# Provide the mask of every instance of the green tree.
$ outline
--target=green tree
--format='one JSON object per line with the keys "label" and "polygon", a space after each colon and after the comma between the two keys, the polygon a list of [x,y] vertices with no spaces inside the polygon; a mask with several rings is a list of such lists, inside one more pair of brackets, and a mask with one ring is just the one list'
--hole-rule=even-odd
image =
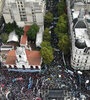
{"label": "green tree", "polygon": [[57,4],[56,9],[57,7],[58,16],[63,15],[61,14],[65,13],[66,4],[65,4],[64,0],[63,0]]}
{"label": "green tree", "polygon": [[60,16],[59,17],[58,23],[65,23],[67,26],[68,19],[67,15],[65,13]]}
{"label": "green tree", "polygon": [[50,41],[51,37],[49,32],[49,28],[46,28],[44,31],[43,37],[44,41]]}
{"label": "green tree", "polygon": [[24,33],[24,32],[23,28],[19,27],[17,27],[16,26],[15,31],[19,38],[19,42],[20,41],[21,35],[25,34]]}
{"label": "green tree", "polygon": [[48,25],[49,24],[53,21],[53,14],[50,12],[48,12],[45,16],[45,21]]}
{"label": "green tree", "polygon": [[68,35],[66,34],[61,34],[63,35],[59,35],[59,39],[58,46],[61,51],[65,53],[63,54],[67,54],[69,52],[70,46],[70,40]]}
{"label": "green tree", "polygon": [[5,33],[7,33],[8,34],[14,30],[14,28],[13,23],[7,23],[9,24],[5,24],[5,29],[4,27]]}
{"label": "green tree", "polygon": [[8,34],[2,33],[1,36],[2,42],[5,43],[7,42],[8,38]]}
{"label": "green tree", "polygon": [[28,40],[32,40],[35,41],[36,39],[36,35],[38,31],[39,33],[39,26],[37,24],[33,24],[27,32]]}
{"label": "green tree", "polygon": [[59,35],[61,33],[67,33],[67,29],[68,29],[67,25],[64,23],[57,23],[55,30],[54,30],[57,35]]}
{"label": "green tree", "polygon": [[45,47],[51,51],[52,51],[53,54],[54,50],[51,45],[50,42],[44,41],[41,43],[41,46],[42,48]]}
{"label": "green tree", "polygon": [[40,53],[43,58],[43,62],[46,64],[50,64],[52,61],[54,57],[53,56],[53,52],[47,48],[46,47],[42,47],[44,48],[41,48]]}
{"label": "green tree", "polygon": [[11,32],[17,28],[18,28],[18,27],[15,21],[12,23],[10,23],[10,22],[6,24],[5,25],[4,29],[5,33],[9,34]]}

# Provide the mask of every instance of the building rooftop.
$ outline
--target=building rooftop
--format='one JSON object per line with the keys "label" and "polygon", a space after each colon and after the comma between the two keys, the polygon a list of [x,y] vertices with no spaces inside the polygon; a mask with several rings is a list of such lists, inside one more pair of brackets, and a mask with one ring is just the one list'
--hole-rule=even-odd
{"label": "building rooftop", "polygon": [[6,59],[6,64],[14,64],[15,66],[16,62],[16,57],[15,50],[13,50],[9,51],[9,52]]}
{"label": "building rooftop", "polygon": [[25,45],[27,41],[27,37],[26,33],[30,27],[31,26],[25,26],[24,29],[24,35],[21,36],[21,39],[20,44],[24,44]]}
{"label": "building rooftop", "polygon": [[9,37],[7,41],[8,42],[14,41],[15,42],[19,42],[18,39],[18,35],[15,34],[15,30],[13,31],[9,34]]}
{"label": "building rooftop", "polygon": [[[25,50],[28,62],[29,62],[29,65],[40,65],[41,61],[40,51],[39,53],[39,51],[35,51]],[[16,50],[13,50],[9,51],[9,52],[6,59],[6,64],[11,64],[15,65],[16,63],[16,52],[15,54]]]}
{"label": "building rooftop", "polygon": [[75,40],[76,38],[75,45],[80,48],[90,47],[90,41],[88,32],[87,23],[86,21],[88,20],[86,19],[90,19],[90,15],[89,14],[85,14],[85,13],[84,9],[79,10],[81,11],[75,11],[73,8],[72,11],[72,16],[73,14],[72,18],[73,20],[73,24],[75,35]]}
{"label": "building rooftop", "polygon": [[40,65],[41,59],[40,52],[38,51],[32,51],[26,50],[27,59],[28,59],[30,65]]}

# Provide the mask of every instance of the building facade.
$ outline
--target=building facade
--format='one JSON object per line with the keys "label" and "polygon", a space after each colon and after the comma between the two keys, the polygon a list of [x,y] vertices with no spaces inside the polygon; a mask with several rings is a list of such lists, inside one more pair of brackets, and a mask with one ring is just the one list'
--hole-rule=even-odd
{"label": "building facade", "polygon": [[44,20],[45,8],[45,1],[43,0],[6,0],[5,3],[5,5],[3,11],[3,15],[6,23],[10,23],[8,22],[13,23],[11,22],[16,21],[17,25],[22,27],[26,25],[32,25],[34,23],[38,24],[39,26],[44,24]]}
{"label": "building facade", "polygon": [[40,47],[40,45],[43,39],[44,23],[44,19],[45,11],[46,7],[45,0],[6,0],[5,3],[5,5],[3,11],[3,16],[4,18],[6,23],[10,23],[8,22],[12,23],[14,21],[16,22],[18,26],[23,27],[29,25],[29,26],[33,24],[35,24],[39,25],[40,29],[38,33],[37,32],[36,41],[36,46],[39,47]]}
{"label": "building facade", "polygon": [[70,36],[72,44],[71,53],[71,65],[73,69],[80,70],[90,70],[90,0],[66,0],[67,4],[67,11],[69,22],[70,32]]}
{"label": "building facade", "polygon": [[0,0],[0,20],[1,18],[3,13],[1,12],[3,12],[3,8],[4,6],[5,0]]}
{"label": "building facade", "polygon": [[17,49],[15,50],[10,50],[7,56],[6,60],[5,65],[8,69],[8,71],[12,71],[27,72],[39,72],[41,70],[41,66],[42,60],[40,54],[40,52],[38,51],[31,51],[28,49],[23,48],[25,47],[17,47]]}

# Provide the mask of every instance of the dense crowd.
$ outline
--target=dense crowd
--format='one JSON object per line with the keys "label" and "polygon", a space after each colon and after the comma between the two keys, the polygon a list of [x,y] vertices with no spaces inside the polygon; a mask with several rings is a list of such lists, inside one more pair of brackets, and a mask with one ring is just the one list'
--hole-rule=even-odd
{"label": "dense crowd", "polygon": [[[13,98],[8,100],[43,100],[43,93],[46,89],[50,90],[48,89],[65,89],[69,91],[72,95],[78,98],[80,98],[80,94],[83,93],[84,93],[84,90],[83,92],[78,84],[77,80],[77,76],[76,78],[75,74],[70,73],[65,69],[60,66],[53,66],[55,67],[50,67],[47,71],[42,74],[38,73],[24,73],[3,71],[2,75],[1,73],[0,82],[0,88],[1,88],[0,90],[3,95],[6,96],[7,95],[4,95],[7,91],[10,91],[10,94],[7,96],[10,98]],[[30,86],[28,85],[31,84]]]}

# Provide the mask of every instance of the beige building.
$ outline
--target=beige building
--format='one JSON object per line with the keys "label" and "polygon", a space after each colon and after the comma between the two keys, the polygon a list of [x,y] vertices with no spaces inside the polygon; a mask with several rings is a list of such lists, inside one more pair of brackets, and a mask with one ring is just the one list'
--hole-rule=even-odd
{"label": "beige building", "polygon": [[21,27],[23,27],[29,25],[29,26],[35,23],[38,25],[39,25],[40,29],[38,33],[37,32],[36,41],[36,46],[39,47],[40,47],[40,45],[43,39],[44,23],[44,18],[46,6],[45,4],[45,0],[6,0],[5,3],[5,5],[3,11],[3,16],[5,20],[6,23],[10,23],[8,22],[13,23],[11,22],[16,21],[17,25]]}
{"label": "beige building", "polygon": [[45,1],[43,0],[6,0],[5,3],[5,5],[3,11],[3,15],[6,23],[10,23],[9,22],[11,23],[15,20],[17,24],[17,25],[22,27],[26,25],[32,25],[34,23],[39,24],[37,25],[42,26],[44,23],[45,6]]}
{"label": "beige building", "polygon": [[76,69],[77,70],[90,70],[90,0],[67,0],[67,7],[69,22],[70,30],[70,34],[72,42],[71,57],[71,64],[72,68]]}

